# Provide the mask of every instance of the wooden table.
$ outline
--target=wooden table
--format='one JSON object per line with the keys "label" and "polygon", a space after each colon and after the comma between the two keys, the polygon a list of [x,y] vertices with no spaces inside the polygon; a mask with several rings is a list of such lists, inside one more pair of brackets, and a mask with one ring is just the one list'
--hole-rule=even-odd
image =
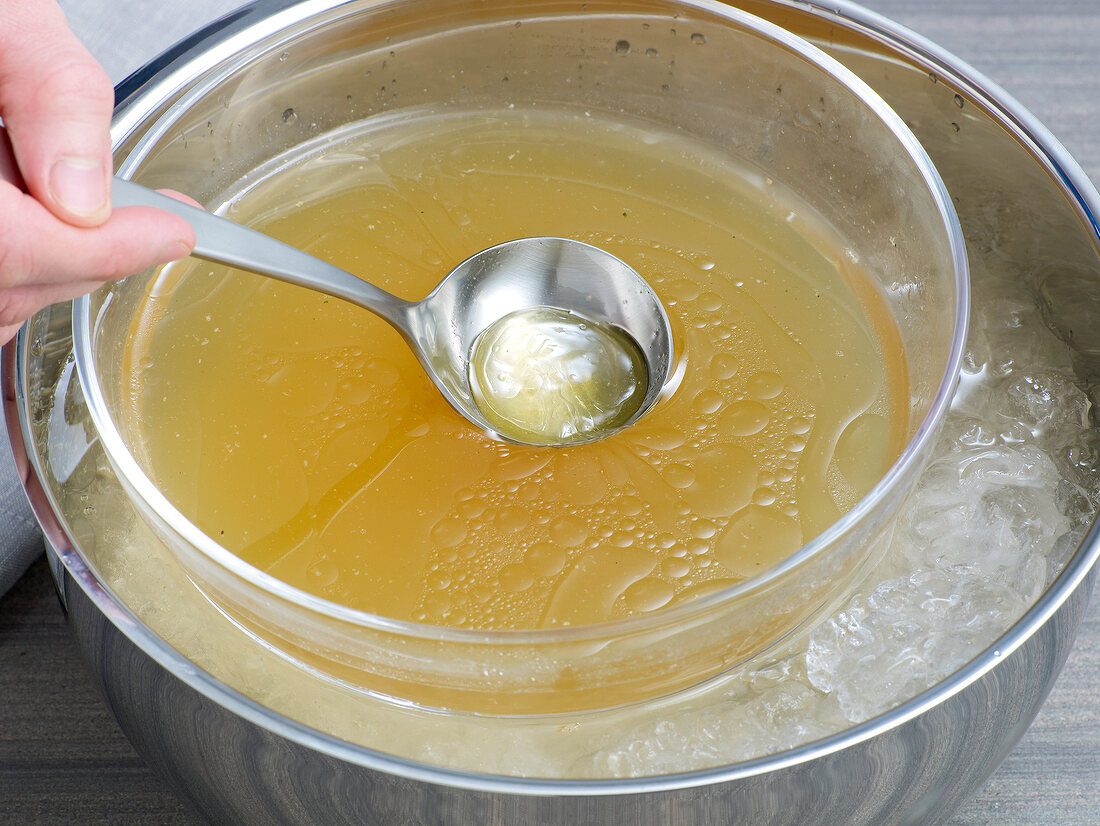
{"label": "wooden table", "polygon": [[[194,822],[131,749],[88,682],[56,603],[46,565],[40,561],[0,602],[0,824],[188,824]],[[866,5],[934,40],[1007,88],[1057,135],[1096,182],[1100,176],[1100,0],[867,0]],[[1100,824],[1100,600],[1094,600],[1069,663],[1036,721],[1000,769],[953,822],[1005,826]],[[189,0],[185,4],[151,0],[65,0],[71,24],[117,80],[184,34],[237,5],[237,0]]]}

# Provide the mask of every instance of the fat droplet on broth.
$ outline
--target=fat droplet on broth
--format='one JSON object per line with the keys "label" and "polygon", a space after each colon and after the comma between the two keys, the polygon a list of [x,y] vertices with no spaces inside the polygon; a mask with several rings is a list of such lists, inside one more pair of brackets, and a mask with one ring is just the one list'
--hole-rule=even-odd
{"label": "fat droplet on broth", "polygon": [[613,615],[613,605],[633,584],[653,571],[656,566],[656,560],[653,554],[645,550],[602,548],[598,551],[586,553],[554,588],[541,624],[547,626],[573,626],[599,622]]}
{"label": "fat droplet on broth", "polygon": [[657,577],[645,577],[634,582],[625,589],[622,595],[625,610],[629,613],[637,613],[653,611],[666,605],[672,601],[675,595],[675,588],[667,582]]}
{"label": "fat droplet on broth", "polygon": [[774,398],[782,392],[785,386],[781,375],[766,370],[757,374],[748,381],[748,391],[754,398],[766,400]]}
{"label": "fat droplet on broth", "polygon": [[549,531],[551,540],[557,545],[566,548],[578,546],[585,541],[588,536],[589,528],[585,522],[575,515],[570,514],[559,517],[550,525]]}
{"label": "fat droplet on broth", "polygon": [[720,518],[736,513],[750,502],[755,488],[758,471],[753,455],[743,448],[726,444],[701,452],[693,467],[695,478],[692,484],[683,490],[682,495],[692,512],[700,516]]}
{"label": "fat droplet on broth", "polygon": [[712,358],[709,365],[711,374],[715,379],[722,380],[729,379],[737,373],[739,366],[739,362],[733,355],[726,353],[719,353]]}
{"label": "fat droplet on broth", "polygon": [[524,557],[524,561],[528,569],[538,576],[551,577],[561,572],[564,568],[568,557],[565,549],[556,544],[549,542],[539,542],[529,548]]}
{"label": "fat droplet on broth", "polygon": [[891,423],[886,416],[868,413],[854,419],[842,432],[834,450],[833,458],[838,470],[853,488],[859,490],[869,489],[881,478],[895,458],[891,453],[881,447],[890,443],[889,434]]}
{"label": "fat droplet on broth", "polygon": [[750,505],[731,521],[720,537],[716,546],[715,557],[729,572],[743,578],[751,577],[778,563],[797,550],[803,543],[802,529],[797,521],[770,508]]}
{"label": "fat droplet on broth", "polygon": [[731,405],[722,414],[719,426],[721,430],[734,436],[749,436],[757,434],[765,428],[771,420],[771,411],[763,403],[753,400],[744,400]]}

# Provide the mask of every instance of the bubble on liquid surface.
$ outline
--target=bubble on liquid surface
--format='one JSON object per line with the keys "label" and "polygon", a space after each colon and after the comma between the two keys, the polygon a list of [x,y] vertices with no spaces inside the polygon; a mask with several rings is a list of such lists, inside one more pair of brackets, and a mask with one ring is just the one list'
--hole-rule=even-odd
{"label": "bubble on liquid surface", "polygon": [[745,400],[731,405],[722,413],[719,426],[722,432],[735,436],[749,436],[759,433],[771,422],[771,411],[763,403],[753,400]]}
{"label": "bubble on liquid surface", "polygon": [[525,508],[514,506],[504,506],[497,511],[494,521],[495,526],[503,533],[512,533],[521,531],[529,525],[529,513]]}
{"label": "bubble on liquid surface", "polygon": [[722,407],[724,400],[722,394],[712,390],[704,390],[699,393],[692,402],[692,407],[697,413],[704,414],[712,414],[718,411]]}
{"label": "bubble on liquid surface", "polygon": [[566,548],[579,546],[588,536],[588,528],[584,521],[575,515],[563,515],[555,520],[550,526],[549,531],[551,540],[556,544]]}
{"label": "bubble on liquid surface", "polygon": [[722,380],[729,379],[737,373],[740,365],[736,357],[729,354],[721,353],[712,357],[709,366],[711,375],[716,379]]}
{"label": "bubble on liquid surface", "polygon": [[635,443],[659,451],[672,451],[682,446],[686,442],[686,437],[682,430],[670,427],[650,428],[638,434],[630,434]]}
{"label": "bubble on liquid surface", "polygon": [[683,558],[671,557],[666,559],[661,563],[659,571],[660,576],[671,579],[678,579],[688,574],[691,570],[691,564]]}
{"label": "bubble on liquid surface", "polygon": [[527,452],[509,457],[495,466],[495,475],[502,480],[519,480],[533,476],[546,467],[551,460],[551,456],[544,452]]}
{"label": "bubble on liquid surface", "polygon": [[532,546],[526,553],[524,559],[527,568],[538,576],[551,577],[561,572],[565,566],[568,556],[564,549],[552,543],[546,542],[540,542]]}
{"label": "bubble on liquid surface", "polygon": [[758,470],[756,462],[751,453],[740,446],[721,444],[700,453],[692,469],[694,474],[693,484],[683,490],[681,494],[693,514],[704,517],[724,517],[736,512],[750,502],[755,487]]}
{"label": "bubble on liquid surface", "polygon": [[633,613],[653,611],[666,605],[674,598],[675,591],[672,586],[656,577],[645,577],[628,586],[623,593],[623,600],[626,610]]}
{"label": "bubble on liquid surface", "polygon": [[681,489],[685,489],[690,487],[695,484],[697,477],[695,470],[689,465],[684,463],[674,463],[668,465],[662,470],[661,474],[665,481],[674,488]]}
{"label": "bubble on liquid surface", "polygon": [[504,566],[498,576],[501,587],[510,592],[521,592],[529,588],[535,581],[534,573],[526,566],[514,563]]}
{"label": "bubble on liquid surface", "polygon": [[445,548],[456,546],[464,540],[468,533],[468,526],[463,520],[452,516],[446,516],[433,526],[430,533],[431,540],[436,547]]}
{"label": "bubble on liquid surface", "polygon": [[748,394],[757,399],[768,400],[776,397],[784,390],[784,383],[782,378],[779,374],[768,371],[762,371],[752,376],[747,383]]}

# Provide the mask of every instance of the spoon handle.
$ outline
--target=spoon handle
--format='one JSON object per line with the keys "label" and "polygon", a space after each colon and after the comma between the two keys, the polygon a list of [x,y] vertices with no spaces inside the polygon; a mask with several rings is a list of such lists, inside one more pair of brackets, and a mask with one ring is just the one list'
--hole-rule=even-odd
{"label": "spoon handle", "polygon": [[197,242],[192,255],[204,259],[267,276],[343,299],[372,311],[399,328],[404,326],[404,314],[411,304],[325,261],[230,220],[182,202],[128,180],[114,178],[112,185],[112,202],[114,207],[147,206],[166,210],[186,220],[195,231]]}

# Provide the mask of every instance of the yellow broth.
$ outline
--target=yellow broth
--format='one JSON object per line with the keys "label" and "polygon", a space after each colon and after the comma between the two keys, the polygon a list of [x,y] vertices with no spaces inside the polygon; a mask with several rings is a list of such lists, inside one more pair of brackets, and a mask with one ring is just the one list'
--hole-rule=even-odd
{"label": "yellow broth", "polygon": [[589,242],[625,260],[650,282],[671,314],[677,362],[667,398],[632,428],[597,443],[565,448],[521,447],[489,439],[447,406],[397,333],[364,309],[265,278],[191,260],[165,268],[152,282],[134,325],[124,367],[131,389],[131,429],[150,474],[174,504],[207,533],[251,564],[303,590],[361,610],[405,620],[470,628],[536,628],[592,623],[662,608],[753,576],[788,556],[847,511],[901,453],[908,422],[906,361],[894,322],[872,279],[853,264],[841,240],[781,184],[681,136],[580,112],[505,111],[405,117],[361,126],[252,176],[222,209],[226,214],[413,300],[422,297],[454,266],[480,249],[523,236],[555,235]]}

